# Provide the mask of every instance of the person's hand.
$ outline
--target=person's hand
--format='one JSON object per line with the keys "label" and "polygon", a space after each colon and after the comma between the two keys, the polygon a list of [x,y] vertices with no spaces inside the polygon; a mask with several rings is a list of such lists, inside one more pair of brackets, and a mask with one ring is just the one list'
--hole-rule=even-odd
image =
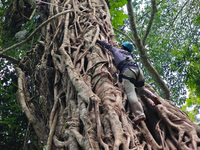
{"label": "person's hand", "polygon": [[106,39],[100,34],[100,39],[101,41]]}
{"label": "person's hand", "polygon": [[96,42],[101,44],[101,40],[97,39]]}
{"label": "person's hand", "polygon": [[[96,40],[96,42],[101,44],[101,41],[105,40],[103,36],[100,34],[99,37],[100,38]],[[99,41],[99,39],[100,39],[100,40]]]}

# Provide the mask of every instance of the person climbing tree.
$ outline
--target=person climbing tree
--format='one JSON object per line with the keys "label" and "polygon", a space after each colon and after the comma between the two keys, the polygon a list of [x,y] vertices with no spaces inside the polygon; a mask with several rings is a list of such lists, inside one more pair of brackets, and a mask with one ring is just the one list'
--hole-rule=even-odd
{"label": "person climbing tree", "polygon": [[118,70],[120,71],[119,76],[119,81],[122,82],[122,86],[123,85],[129,101],[133,115],[135,116],[133,120],[136,124],[138,124],[146,119],[146,117],[144,113],[143,108],[141,104],[138,100],[135,89],[136,88],[139,95],[143,95],[143,94],[152,99],[154,103],[154,105],[160,104],[160,102],[158,98],[146,88],[144,88],[144,84],[145,82],[142,70],[138,67],[137,63],[133,61],[132,53],[133,51],[133,44],[129,42],[124,42],[121,47],[121,49],[117,48],[106,42],[106,41],[101,35],[101,41],[97,41],[112,53],[114,57],[114,62]]}

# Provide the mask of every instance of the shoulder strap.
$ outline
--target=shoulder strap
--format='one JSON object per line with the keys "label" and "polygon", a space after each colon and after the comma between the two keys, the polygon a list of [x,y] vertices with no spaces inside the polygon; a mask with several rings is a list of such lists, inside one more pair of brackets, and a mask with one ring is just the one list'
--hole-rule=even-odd
{"label": "shoulder strap", "polygon": [[118,64],[117,68],[121,73],[121,71],[125,65],[126,66],[128,64],[129,60],[126,59],[122,61]]}

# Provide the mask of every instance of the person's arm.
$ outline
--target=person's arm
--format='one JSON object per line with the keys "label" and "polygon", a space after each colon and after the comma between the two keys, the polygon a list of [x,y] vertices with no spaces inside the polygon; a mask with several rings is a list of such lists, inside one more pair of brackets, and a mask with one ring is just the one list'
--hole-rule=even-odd
{"label": "person's arm", "polygon": [[112,52],[114,51],[112,50],[116,49],[110,44],[105,41],[107,40],[101,40],[100,44],[101,42],[101,46],[102,45],[107,49]]}

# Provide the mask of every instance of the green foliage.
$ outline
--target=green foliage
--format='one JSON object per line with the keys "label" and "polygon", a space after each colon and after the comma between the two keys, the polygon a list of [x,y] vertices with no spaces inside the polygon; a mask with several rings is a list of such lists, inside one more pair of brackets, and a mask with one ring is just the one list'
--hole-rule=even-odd
{"label": "green foliage", "polygon": [[[171,92],[172,97],[171,99],[176,103],[180,105],[183,104],[186,99],[186,88],[190,82],[188,77],[189,75],[191,80],[191,74],[194,74],[195,71],[198,72],[198,67],[193,67],[193,71],[191,68],[191,64],[198,64],[198,54],[194,51],[193,47],[198,47],[198,43],[199,35],[198,27],[191,24],[197,19],[198,13],[200,13],[195,10],[198,10],[197,5],[193,2],[189,2],[180,13],[181,8],[183,7],[184,3],[179,3],[179,1],[172,1],[168,2],[164,0],[161,4],[157,5],[157,11],[151,31],[147,41],[148,53],[150,57],[152,63],[159,73],[168,84]],[[140,33],[144,33],[142,30]],[[198,79],[197,75],[195,78]]]}
{"label": "green foliage", "polygon": [[[42,149],[42,143],[37,143],[38,139],[33,130],[31,126],[29,128],[27,132],[27,119],[24,113],[21,108],[17,98],[17,78],[13,68],[12,64],[4,59],[0,58],[0,111],[0,149],[11,150],[21,149],[25,146],[29,149]],[[26,144],[24,146],[24,141]]]}
{"label": "green foliage", "polygon": [[128,17],[125,13],[124,15],[122,10],[116,10],[118,11],[114,10],[110,10],[110,14],[111,13],[115,14],[112,16],[114,16],[112,20],[112,23],[113,27],[117,27],[119,25],[123,25],[123,20],[127,18]]}
{"label": "green foliage", "polygon": [[[3,1],[1,6],[0,7],[0,29],[1,27],[0,34],[0,45],[1,49],[6,48],[15,44],[22,40],[24,40],[30,33],[34,31],[39,24],[38,20],[40,20],[36,12],[35,16],[31,19],[33,20],[29,20],[18,22],[15,20],[24,20],[24,19],[14,7],[13,1]],[[17,48],[9,52],[6,52],[6,54],[13,57],[19,60],[32,45],[38,38],[39,37],[39,33],[37,34],[36,34],[32,41]],[[15,35],[21,31],[26,31],[27,33],[20,39],[19,40]],[[32,9],[34,8],[29,8]],[[17,14],[19,15],[14,15]],[[17,17],[19,18],[14,18]]]}
{"label": "green foliage", "polygon": [[186,83],[187,87],[196,94],[197,97],[200,97],[200,73],[199,75],[200,67],[200,57],[198,48],[194,45],[190,45],[183,47],[183,50],[179,51],[181,50],[175,49],[177,50],[172,50],[172,55],[176,56],[175,57],[175,61],[172,63],[171,64],[171,69],[175,71],[175,69],[178,73],[183,74],[183,73],[185,74],[184,79],[184,83]]}
{"label": "green foliage", "polygon": [[[180,106],[182,105],[186,108],[187,107],[194,107],[193,111],[188,112],[190,117],[197,120],[198,109],[199,109],[197,101],[200,97],[200,66],[199,51],[200,21],[199,2],[195,1],[188,2],[184,7],[185,2],[176,1],[174,0],[169,2],[165,0],[157,6],[157,10],[153,25],[147,40],[146,46],[149,57],[153,65],[161,76],[166,82],[169,86],[171,94],[172,101]],[[151,6],[149,2],[144,2],[143,7],[140,8],[139,0],[136,4],[135,0],[133,4],[134,7],[135,15],[137,19],[137,24],[140,36],[142,37],[144,35],[150,16],[151,10]],[[149,83],[159,92],[158,87],[154,83],[154,82],[145,70],[146,81]],[[189,89],[190,95],[196,95],[187,99],[187,89]]]}
{"label": "green foliage", "polygon": [[193,121],[200,126],[200,115],[199,117],[200,111],[200,98],[196,96],[194,91],[190,90],[189,98],[187,99],[185,103],[181,108],[183,110],[186,112],[187,112],[188,115],[192,121]]}
{"label": "green foliage", "polygon": [[[20,106],[17,99],[17,79],[16,74],[14,71],[14,67],[12,63],[0,57],[0,81],[1,79],[0,86],[0,149],[22,149],[25,141],[27,149],[41,149],[37,147],[42,143],[37,143],[38,139],[33,130],[31,126],[29,127],[29,131],[27,131],[27,119]],[[19,42],[19,40],[15,38],[16,33],[20,31],[27,30],[28,34],[20,40],[24,39],[38,26],[38,18],[36,13],[32,20],[25,22],[20,23],[16,26],[16,16],[18,17],[21,15],[14,15],[18,13],[13,7],[13,0],[3,0],[0,6],[0,50],[7,47]],[[18,60],[22,58],[25,55],[26,51],[30,49],[31,43],[27,43],[13,50],[7,52],[5,54],[13,57]],[[36,40],[39,36],[39,33],[31,42]]]}
{"label": "green foliage", "polygon": [[22,111],[19,104],[18,103],[16,98],[17,98],[16,92],[17,92],[16,82],[17,79],[14,72],[9,69],[11,69],[10,64],[2,59],[1,58],[0,65],[0,70],[1,68],[0,76],[1,81],[0,84],[0,145],[1,149],[9,149],[13,150],[22,148],[24,139],[24,136],[26,132],[27,121],[26,117]]}
{"label": "green foliage", "polygon": [[123,24],[123,20],[128,18],[128,15],[126,14],[124,14],[124,12],[122,8],[126,3],[127,5],[127,0],[119,0],[115,1],[109,0],[109,3],[111,7],[110,10],[110,12],[112,20],[112,24],[114,28],[118,28],[116,27],[124,25]]}
{"label": "green foliage", "polygon": [[[200,95],[200,86],[199,61],[199,53],[200,17],[199,6],[200,6],[198,1],[190,1],[185,5],[186,1],[168,1],[164,0],[159,3],[157,1],[157,10],[152,27],[150,33],[146,42],[146,48],[149,58],[153,65],[161,76],[166,82],[169,86],[171,94],[172,101],[179,105],[184,105],[187,98],[187,94],[186,89],[188,88],[195,92],[195,94],[198,98]],[[139,33],[142,38],[145,33],[151,14],[152,9],[150,0],[145,1],[141,0],[133,1],[133,5],[134,13],[136,18],[136,22]],[[118,29],[126,33],[130,36],[129,23],[126,18],[120,28],[118,24],[117,30]],[[161,96],[160,90],[155,83],[148,74],[144,67],[143,69],[145,73],[146,81],[153,86]],[[120,43],[125,40],[127,40],[125,37],[116,32],[115,32]],[[137,62],[138,55],[137,51],[135,54]]]}

